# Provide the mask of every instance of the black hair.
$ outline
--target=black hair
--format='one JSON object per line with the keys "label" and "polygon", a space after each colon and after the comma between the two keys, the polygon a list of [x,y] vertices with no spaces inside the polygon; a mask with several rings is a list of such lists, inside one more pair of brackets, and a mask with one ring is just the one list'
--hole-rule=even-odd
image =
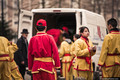
{"label": "black hair", "polygon": [[63,33],[62,36],[66,38],[70,38],[68,33]]}
{"label": "black hair", "polygon": [[45,30],[45,26],[38,26],[36,27],[38,31],[42,31]]}
{"label": "black hair", "polygon": [[80,35],[78,34],[74,34],[74,35],[76,39],[80,38]]}
{"label": "black hair", "polygon": [[62,27],[57,28],[61,30],[63,31]]}
{"label": "black hair", "polygon": [[89,33],[89,29],[86,27],[84,26],[80,28],[80,33],[83,33],[85,29],[87,29]]}
{"label": "black hair", "polygon": [[112,18],[107,21],[107,25],[110,25],[115,28],[117,27],[117,23],[116,19]]}

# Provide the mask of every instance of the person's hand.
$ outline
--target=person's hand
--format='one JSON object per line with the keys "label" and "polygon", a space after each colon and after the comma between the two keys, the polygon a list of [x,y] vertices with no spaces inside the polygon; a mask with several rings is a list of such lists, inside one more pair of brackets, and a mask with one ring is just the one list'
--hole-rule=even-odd
{"label": "person's hand", "polygon": [[89,50],[92,51],[93,49],[93,47],[89,47]]}
{"label": "person's hand", "polygon": [[93,49],[94,53],[96,50],[96,46],[94,46]]}
{"label": "person's hand", "polygon": [[92,47],[89,47],[89,50],[92,51],[96,51],[96,46]]}
{"label": "person's hand", "polygon": [[99,68],[100,72],[102,69],[102,67],[100,65]]}
{"label": "person's hand", "polygon": [[10,41],[9,42],[12,46],[12,41]]}
{"label": "person's hand", "polygon": [[24,61],[23,61],[20,63],[24,65]]}

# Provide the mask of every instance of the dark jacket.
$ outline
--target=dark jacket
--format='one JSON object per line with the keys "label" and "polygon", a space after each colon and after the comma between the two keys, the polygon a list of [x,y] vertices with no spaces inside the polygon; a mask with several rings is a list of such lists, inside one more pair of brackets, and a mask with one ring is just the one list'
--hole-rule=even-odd
{"label": "dark jacket", "polygon": [[17,45],[19,49],[15,52],[14,57],[15,62],[16,60],[17,65],[20,65],[18,66],[22,65],[21,62],[24,61],[25,62],[25,66],[29,65],[28,64],[27,55],[28,46],[28,42],[25,43],[25,38],[21,36],[22,37],[18,39],[17,44]]}

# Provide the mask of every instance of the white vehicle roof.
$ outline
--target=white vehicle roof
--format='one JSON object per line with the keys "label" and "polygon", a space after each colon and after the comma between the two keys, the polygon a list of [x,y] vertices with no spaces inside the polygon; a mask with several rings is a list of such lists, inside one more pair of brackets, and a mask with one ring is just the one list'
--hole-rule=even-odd
{"label": "white vehicle roof", "polygon": [[32,12],[35,13],[53,13],[53,12],[57,13],[58,11],[58,13],[63,12],[69,13],[72,12],[70,13],[74,12],[73,13],[77,11],[81,12],[82,11],[86,11],[90,13],[98,15],[97,13],[94,13],[84,9],[80,9],[70,8],[45,8],[41,9],[32,9]]}

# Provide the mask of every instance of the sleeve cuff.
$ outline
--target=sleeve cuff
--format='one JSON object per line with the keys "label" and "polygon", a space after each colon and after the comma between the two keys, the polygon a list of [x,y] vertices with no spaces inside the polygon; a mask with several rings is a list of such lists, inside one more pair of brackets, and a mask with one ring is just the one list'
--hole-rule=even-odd
{"label": "sleeve cuff", "polygon": [[104,66],[105,65],[97,64],[100,66]]}
{"label": "sleeve cuff", "polygon": [[62,68],[60,67],[54,67],[57,69]]}
{"label": "sleeve cuff", "polygon": [[33,70],[29,70],[27,71],[31,71]]}

